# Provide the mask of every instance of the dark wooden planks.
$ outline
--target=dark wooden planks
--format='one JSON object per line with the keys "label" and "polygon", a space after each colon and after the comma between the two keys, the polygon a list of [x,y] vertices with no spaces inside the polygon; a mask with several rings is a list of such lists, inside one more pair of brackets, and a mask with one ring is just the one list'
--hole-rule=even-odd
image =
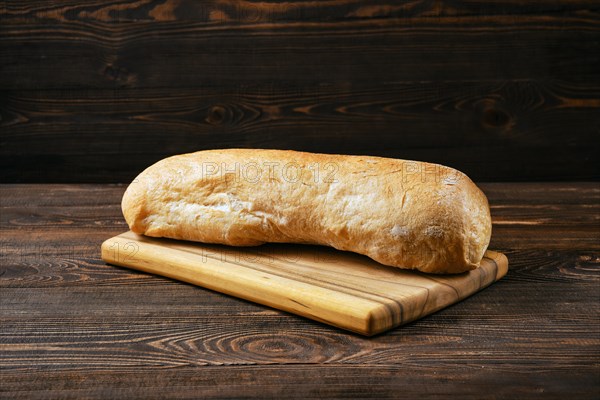
{"label": "dark wooden planks", "polygon": [[[411,351],[421,361],[448,363],[471,359],[481,346],[487,349],[486,362],[502,362],[509,368],[528,363],[552,364],[555,369],[567,369],[577,365],[593,364],[600,354],[593,348],[599,343],[598,316],[599,251],[548,252],[538,251],[514,251],[509,254],[513,267],[504,283],[495,285],[470,299],[425,319],[382,336],[369,344],[348,333],[301,318],[189,285],[113,267],[77,256],[52,254],[43,259],[28,256],[5,259],[0,290],[4,295],[2,318],[4,351],[2,364],[7,368],[88,367],[108,368],[120,362],[121,349],[140,365],[143,359],[154,365],[197,364],[205,365],[271,363],[306,363],[321,360],[355,363],[388,364],[400,356],[393,343],[402,340],[402,352]],[[287,347],[290,352],[275,348],[262,353],[258,349],[267,339],[276,342],[265,346]],[[43,359],[30,364],[30,351],[47,351]],[[186,346],[185,356],[172,353],[180,346]],[[95,354],[82,354],[82,343]],[[322,354],[313,347],[331,349],[330,353]],[[367,349],[346,348],[350,343]],[[43,338],[38,335],[41,330],[47,333]]]}
{"label": "dark wooden planks", "polygon": [[[583,83],[597,78],[599,44],[597,32],[543,31],[527,34],[531,39],[524,41],[520,32],[455,33],[453,29],[440,33],[407,34],[403,31],[368,35],[360,32],[340,36],[324,33],[311,36],[301,32],[286,35],[274,33],[270,36],[251,36],[243,32],[236,35],[228,31],[223,34],[190,32],[189,38],[178,35],[171,38],[160,33],[134,42],[126,41],[115,48],[111,45],[67,38],[55,39],[42,30],[39,38],[12,38],[11,31],[0,28],[2,48],[6,58],[19,61],[3,63],[0,69],[0,89],[13,89],[97,87],[102,88],[137,87],[158,87],[181,88],[214,85],[233,87],[245,82],[298,84],[313,85],[321,82],[342,83],[413,81],[436,79],[444,80],[539,79],[573,79]],[[565,47],[556,51],[557,42]],[[67,36],[80,34],[70,31]]]}
{"label": "dark wooden planks", "polygon": [[571,79],[580,82],[597,81],[600,62],[598,38],[600,34],[598,19],[592,18],[589,23],[563,29],[565,22],[561,17],[541,28],[518,25],[519,20],[489,22],[484,18],[445,24],[434,18],[423,25],[420,19],[374,19],[364,25],[352,19],[340,23],[311,24],[295,23],[249,25],[246,29],[226,26],[218,29],[182,23],[162,24],[135,24],[124,27],[105,24],[98,28],[75,22],[59,24],[8,24],[0,27],[0,45],[3,50],[0,65],[0,89],[77,88],[143,88],[150,87],[184,88],[209,86],[236,87],[244,83],[273,83],[312,85],[320,83],[350,83],[443,80]]}
{"label": "dark wooden planks", "polygon": [[[136,281],[114,281],[97,286],[70,284],[36,288],[34,297],[27,288],[3,288],[3,345],[2,364],[4,368],[108,368],[120,366],[155,366],[272,364],[317,364],[326,363],[392,365],[401,360],[422,364],[475,363],[482,352],[486,354],[483,364],[501,364],[508,369],[536,363],[539,369],[550,364],[554,370],[568,370],[575,367],[590,368],[600,355],[597,345],[600,339],[596,326],[600,307],[593,297],[600,279],[597,273],[569,268],[570,275],[560,281],[551,279],[558,275],[552,267],[543,266],[532,271],[524,260],[516,260],[516,270],[506,283],[499,283],[465,301],[422,320],[369,340],[317,323],[188,285],[164,285],[161,278],[152,286],[138,285]],[[520,268],[526,268],[530,279],[519,279]],[[32,353],[44,353],[44,358],[31,363]],[[406,354],[419,354],[412,362],[406,359]]]}
{"label": "dark wooden planks", "polygon": [[[400,365],[372,367],[368,365],[338,366],[325,365],[271,366],[242,366],[228,367],[228,373],[223,373],[223,367],[209,367],[199,368],[189,367],[165,369],[161,368],[148,369],[141,372],[132,369],[124,370],[117,374],[107,371],[84,370],[64,372],[46,371],[24,373],[20,371],[5,373],[4,381],[7,392],[17,398],[44,398],[57,396],[63,398],[105,398],[136,397],[152,399],[175,397],[184,399],[213,398],[394,398],[401,397],[412,398],[447,399],[449,395],[467,399],[495,398],[508,399],[516,397],[535,399],[558,399],[574,395],[579,399],[592,399],[596,397],[587,389],[595,383],[591,376],[577,369],[570,371],[547,371],[542,374],[527,368],[517,371],[505,369],[501,366],[483,368],[477,364],[453,365],[454,375],[441,378],[438,372],[429,366],[422,367],[409,364]],[[28,392],[19,392],[24,379],[30,384]],[[518,380],[527,384],[517,388],[513,385]]]}
{"label": "dark wooden planks", "polygon": [[[537,249],[549,251],[554,249],[564,251],[577,249],[598,251],[600,242],[600,184],[593,182],[588,183],[482,183],[481,187],[489,199],[493,223],[493,229],[491,247],[501,251],[511,249],[522,251]],[[547,258],[552,258],[549,252]]]}
{"label": "dark wooden planks", "polygon": [[308,320],[189,285],[104,264],[99,258],[99,244],[106,238],[125,230],[118,206],[124,185],[4,185],[0,187],[0,356],[2,395],[9,397],[113,398],[121,396],[138,397],[202,397],[292,396],[297,397],[350,396],[380,398],[397,397],[398,393],[436,398],[455,394],[467,398],[496,397],[561,398],[568,394],[584,398],[597,398],[600,349],[600,290],[598,231],[600,189],[596,183],[487,183],[481,185],[490,200],[495,221],[492,248],[505,250],[510,260],[510,273],[501,281],[461,303],[389,333],[367,339]]}
{"label": "dark wooden planks", "polygon": [[266,147],[355,154],[363,153],[432,161],[453,165],[479,180],[598,180],[600,173],[593,159],[598,152],[600,44],[600,9],[594,1],[517,2],[510,1],[396,2],[383,1],[297,2],[252,2],[174,0],[55,2],[9,0],[0,7],[0,181],[9,182],[124,182],[153,162],[168,155],[208,148],[237,147]]}
{"label": "dark wooden planks", "polygon": [[401,4],[385,0],[322,2],[288,2],[280,1],[258,2],[253,1],[239,2],[231,1],[157,0],[120,0],[108,2],[101,0],[92,0],[83,4],[73,0],[56,0],[51,3],[41,0],[30,0],[26,2],[15,0],[5,0],[0,14],[9,23],[15,24],[40,20],[60,22],[78,20],[93,23],[167,22],[176,20],[183,21],[201,21],[207,23],[229,23],[250,24],[263,21],[312,22],[337,21],[344,19],[359,19],[405,17],[422,17],[426,18],[447,17],[471,17],[506,18],[531,17],[539,14],[553,16],[564,14],[580,20],[590,20],[598,8],[596,0],[562,0],[541,3],[534,0],[525,0],[517,2],[509,0],[499,0],[489,1],[473,0],[440,2],[419,0]]}
{"label": "dark wooden planks", "polygon": [[159,89],[1,91],[0,177],[4,181],[127,182],[147,166],[168,155],[212,148],[241,147],[284,148],[322,152],[377,155],[442,163],[460,169],[476,180],[525,180],[540,177],[545,179],[600,178],[600,170],[594,156],[600,151],[596,138],[600,121],[600,85],[556,81],[524,80],[507,82],[493,81],[437,81],[364,85],[326,84],[311,86],[262,85],[251,84],[228,90],[216,87],[177,90]]}

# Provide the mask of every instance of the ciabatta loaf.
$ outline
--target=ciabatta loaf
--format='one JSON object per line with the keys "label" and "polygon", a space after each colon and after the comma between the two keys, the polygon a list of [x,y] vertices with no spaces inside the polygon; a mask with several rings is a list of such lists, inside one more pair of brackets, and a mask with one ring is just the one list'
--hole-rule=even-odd
{"label": "ciabatta loaf", "polygon": [[127,188],[122,201],[122,210],[130,229],[138,234],[236,246],[251,246],[269,242],[287,242],[325,245],[365,255],[385,265],[434,273],[458,273],[477,268],[490,241],[491,221],[487,198],[465,174],[451,168],[435,164],[377,157],[319,154],[291,151],[251,149],[228,149],[203,151],[166,158],[143,171]]}

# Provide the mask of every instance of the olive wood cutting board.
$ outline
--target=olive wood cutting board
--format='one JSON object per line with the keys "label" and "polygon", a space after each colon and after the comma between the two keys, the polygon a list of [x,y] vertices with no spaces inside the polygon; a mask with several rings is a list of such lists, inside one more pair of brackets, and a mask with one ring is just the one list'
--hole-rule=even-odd
{"label": "olive wood cutting board", "polygon": [[466,298],[504,276],[508,269],[508,260],[502,253],[487,251],[480,267],[472,271],[456,275],[432,275],[383,266],[367,257],[326,247],[289,244],[270,244],[254,247],[233,247],[146,237],[129,231],[105,241],[102,245],[102,259],[109,263],[171,278],[190,283],[296,314],[365,335],[370,336],[418,319]]}

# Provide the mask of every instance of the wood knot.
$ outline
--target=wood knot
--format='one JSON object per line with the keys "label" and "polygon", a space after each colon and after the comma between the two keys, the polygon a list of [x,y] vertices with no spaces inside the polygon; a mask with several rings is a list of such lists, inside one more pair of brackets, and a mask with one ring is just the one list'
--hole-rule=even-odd
{"label": "wood knot", "polygon": [[500,128],[508,126],[510,122],[511,118],[507,113],[501,110],[496,109],[488,109],[484,110],[483,115],[483,122],[486,126],[494,128]]}
{"label": "wood knot", "polygon": [[288,336],[274,335],[255,334],[238,337],[233,339],[230,344],[232,349],[237,353],[242,355],[246,358],[254,360],[267,360],[279,362],[289,362],[295,360],[302,360],[315,361],[324,357],[318,353],[322,350],[313,340],[292,335]]}
{"label": "wood knot", "polygon": [[103,75],[109,80],[118,83],[123,86],[131,84],[134,80],[134,75],[129,72],[126,68],[113,65],[109,64],[104,68]]}
{"label": "wood knot", "polygon": [[30,120],[26,116],[17,113],[8,109],[0,108],[0,127],[6,127],[14,125],[28,122]]}
{"label": "wood knot", "polygon": [[224,106],[216,105],[208,109],[208,114],[205,120],[208,123],[214,125],[220,125],[224,123],[226,119],[227,114],[227,110]]}

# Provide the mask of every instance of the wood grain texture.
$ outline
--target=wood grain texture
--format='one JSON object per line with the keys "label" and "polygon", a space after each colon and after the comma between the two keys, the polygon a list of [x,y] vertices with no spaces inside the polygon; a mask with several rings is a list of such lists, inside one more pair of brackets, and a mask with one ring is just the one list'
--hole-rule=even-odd
{"label": "wood grain texture", "polygon": [[430,316],[369,340],[319,323],[197,287],[104,264],[97,248],[104,240],[127,229],[118,208],[124,185],[0,185],[0,396],[8,398],[163,398],[165,393],[174,398],[272,397],[336,397],[397,398],[400,393],[406,397],[443,398],[454,396],[469,399],[492,398],[597,398],[600,388],[598,360],[600,356],[600,232],[600,189],[597,183],[488,183],[480,185],[490,200],[494,225],[491,247],[506,252],[512,266],[507,276],[486,290]]}
{"label": "wood grain texture", "polygon": [[466,80],[567,79],[582,83],[597,80],[599,27],[556,30],[562,21],[546,29],[507,30],[503,27],[493,30],[483,21],[465,29],[449,26],[431,31],[427,26],[407,30],[404,24],[415,21],[391,20],[385,27],[378,23],[369,30],[358,25],[350,30],[343,23],[338,27],[310,27],[309,34],[302,25],[286,24],[280,29],[272,27],[255,27],[258,31],[242,29],[215,31],[195,28],[166,30],[143,26],[122,36],[117,28],[91,35],[81,28],[15,25],[5,25],[0,28],[0,44],[10,62],[3,64],[0,70],[0,89],[116,88],[182,88],[211,86],[236,87],[243,83],[269,84],[274,83],[312,85],[322,83],[400,82],[430,80]]}
{"label": "wood grain texture", "polygon": [[[525,367],[519,372],[497,368],[483,368],[475,363],[455,366],[455,373],[441,379],[431,367],[409,364],[404,365],[384,365],[373,368],[368,365],[345,366],[317,365],[291,365],[283,368],[279,365],[261,366],[231,366],[228,374],[222,374],[223,367],[182,367],[174,369],[154,368],[141,372],[130,369],[117,374],[100,370],[93,370],[83,373],[71,373],[69,381],[64,378],[64,373],[51,371],[29,373],[32,383],[29,391],[23,394],[17,392],[21,387],[21,377],[18,372],[11,371],[6,373],[4,382],[8,392],[22,398],[30,397],[41,398],[57,394],[66,399],[113,397],[128,397],[133,393],[147,399],[163,399],[167,390],[170,396],[185,399],[195,399],[201,395],[206,398],[278,398],[283,396],[301,398],[358,398],[389,399],[398,398],[400,393],[408,398],[446,399],[450,396],[476,400],[482,397],[504,399],[514,398],[543,399],[573,396],[584,399],[592,399],[588,388],[596,383],[594,378],[584,372],[576,370],[562,372],[548,371],[543,374],[532,373]],[[528,384],[515,388],[513,382],[527,380]],[[491,381],[497,381],[493,395],[489,393]],[[273,381],[283,381],[287,386],[274,385]],[[414,372],[407,375],[407,366]],[[306,384],[320,381],[322,385]]]}
{"label": "wood grain texture", "polygon": [[595,1],[443,1],[420,0],[400,3],[380,0],[325,2],[149,0],[95,0],[82,4],[69,0],[48,2],[7,0],[0,7],[0,182],[126,182],[151,163],[168,155],[210,148],[239,147],[283,148],[336,153],[379,155],[438,162],[456,167],[478,180],[599,180],[600,172],[595,159],[600,120],[600,8]]}
{"label": "wood grain texture", "polygon": [[509,1],[488,6],[481,3],[454,2],[445,6],[433,1],[417,1],[404,4],[383,1],[316,3],[203,1],[96,1],[84,6],[69,2],[26,2],[24,6],[11,1],[0,15],[4,23],[0,31],[7,62],[2,63],[0,88],[129,87],[196,87],[210,84],[239,86],[240,81],[260,83],[264,82],[303,83],[380,81],[483,79],[567,78],[585,82],[591,77],[597,78],[599,21],[597,4],[587,1],[564,2],[543,6],[530,1],[527,8]]}
{"label": "wood grain texture", "polygon": [[129,182],[144,168],[169,155],[222,147],[285,148],[318,152],[377,155],[442,163],[462,170],[474,179],[525,180],[543,176],[549,179],[600,178],[600,171],[595,156],[600,150],[596,140],[600,123],[600,86],[552,81],[527,80],[506,82],[421,82],[378,85],[320,85],[304,87],[250,85],[229,90],[218,87],[180,90],[160,89],[6,91],[0,104],[2,139],[0,150],[1,178],[5,181],[90,181]]}
{"label": "wood grain texture", "polygon": [[128,231],[102,242],[101,257],[107,263],[171,278],[286,311],[367,336],[372,336],[416,320],[464,299],[502,278],[508,270],[508,260],[502,253],[487,250],[478,269],[456,275],[432,275],[386,267],[364,256],[320,246],[280,245],[269,244],[257,247],[239,248],[146,237]]}

